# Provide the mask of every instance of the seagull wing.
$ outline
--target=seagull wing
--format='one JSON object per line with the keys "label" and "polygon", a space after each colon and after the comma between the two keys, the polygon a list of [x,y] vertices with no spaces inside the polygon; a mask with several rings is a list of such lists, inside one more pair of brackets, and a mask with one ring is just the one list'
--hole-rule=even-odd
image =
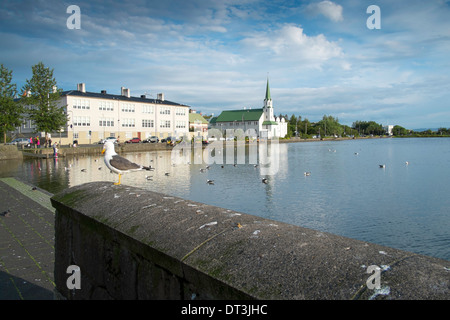
{"label": "seagull wing", "polygon": [[121,157],[117,155],[114,155],[110,161],[111,166],[119,170],[125,171],[130,170],[135,170],[143,168],[139,165],[128,160],[128,159]]}

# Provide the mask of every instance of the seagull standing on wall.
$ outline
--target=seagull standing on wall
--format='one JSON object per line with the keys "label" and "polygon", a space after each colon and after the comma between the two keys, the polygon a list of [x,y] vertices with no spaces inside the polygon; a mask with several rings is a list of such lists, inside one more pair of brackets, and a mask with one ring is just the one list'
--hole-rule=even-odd
{"label": "seagull standing on wall", "polygon": [[151,168],[149,167],[142,166],[132,162],[127,159],[120,156],[115,152],[113,143],[111,141],[107,141],[104,145],[102,152],[104,155],[104,161],[107,167],[113,172],[119,175],[119,180],[115,185],[121,185],[121,175],[125,173],[136,171],[145,170],[151,170]]}

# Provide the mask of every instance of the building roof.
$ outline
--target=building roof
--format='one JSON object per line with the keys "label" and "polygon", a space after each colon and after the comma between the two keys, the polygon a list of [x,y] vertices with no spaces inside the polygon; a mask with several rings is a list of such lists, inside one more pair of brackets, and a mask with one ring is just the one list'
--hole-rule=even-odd
{"label": "building roof", "polygon": [[188,107],[188,106],[170,101],[167,100],[151,99],[146,98],[145,95],[138,97],[130,97],[119,95],[109,94],[105,92],[100,93],[90,92],[85,92],[74,90],[67,91],[63,91],[60,96],[76,96],[89,98],[110,99],[125,101],[136,102],[146,103],[153,104],[159,104],[177,106],[184,107]]}
{"label": "building roof", "polygon": [[209,123],[211,124],[215,124],[217,120],[218,117],[212,117],[209,119]]}
{"label": "building roof", "polygon": [[189,122],[191,123],[208,124],[208,122],[201,114],[195,113],[189,113]]}
{"label": "building roof", "polygon": [[271,100],[270,90],[269,85],[269,79],[267,79],[266,91],[265,100]]}
{"label": "building roof", "polygon": [[259,121],[263,113],[263,109],[262,108],[260,109],[252,109],[234,110],[224,111],[217,117],[216,122],[222,122],[243,121]]}

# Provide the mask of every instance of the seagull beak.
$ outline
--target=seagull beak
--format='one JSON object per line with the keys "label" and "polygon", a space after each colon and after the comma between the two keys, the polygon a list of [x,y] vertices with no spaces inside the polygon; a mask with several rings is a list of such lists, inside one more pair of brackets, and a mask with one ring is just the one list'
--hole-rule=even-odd
{"label": "seagull beak", "polygon": [[104,147],[101,153],[102,154],[104,154],[105,153],[105,149]]}

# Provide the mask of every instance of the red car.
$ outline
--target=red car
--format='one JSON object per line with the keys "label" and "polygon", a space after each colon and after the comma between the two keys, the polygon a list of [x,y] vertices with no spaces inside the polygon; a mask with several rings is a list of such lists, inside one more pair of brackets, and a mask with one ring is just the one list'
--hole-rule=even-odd
{"label": "red car", "polygon": [[125,142],[127,143],[137,143],[141,142],[141,139],[137,137],[131,139],[127,141]]}

